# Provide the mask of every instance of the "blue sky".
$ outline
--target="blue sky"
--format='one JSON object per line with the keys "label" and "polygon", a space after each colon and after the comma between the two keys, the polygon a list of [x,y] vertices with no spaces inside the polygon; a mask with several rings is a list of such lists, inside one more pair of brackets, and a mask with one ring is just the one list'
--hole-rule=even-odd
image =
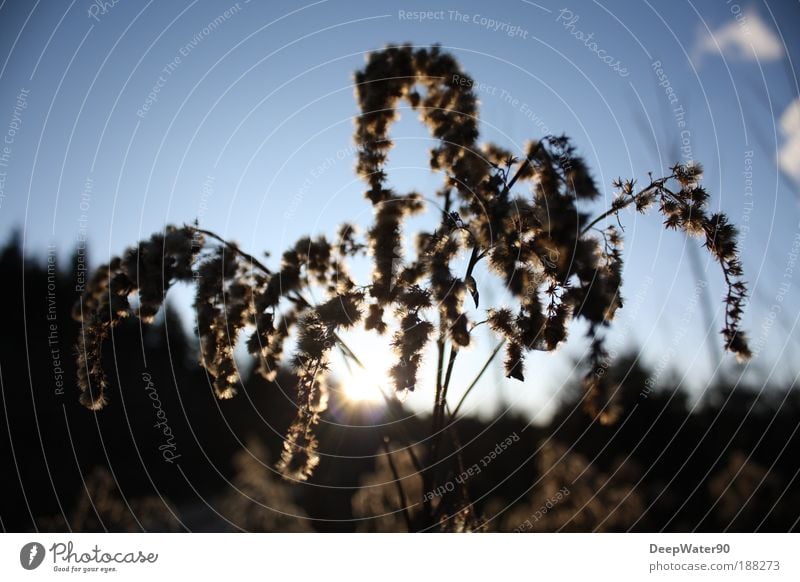
{"label": "blue sky", "polygon": [[[680,158],[703,161],[712,202],[743,226],[743,263],[753,290],[745,324],[762,351],[746,373],[762,383],[772,371],[781,379],[795,374],[798,355],[799,268],[792,264],[793,242],[800,233],[800,102],[796,74],[798,5],[788,2],[527,2],[274,2],[98,2],[47,3],[5,0],[0,6],[0,125],[7,149],[0,165],[0,229],[22,228],[27,252],[40,255],[52,241],[66,260],[84,228],[95,264],[169,223],[195,220],[255,252],[279,250],[303,234],[333,233],[340,220],[368,223],[372,213],[353,170],[352,121],[357,112],[351,73],[363,65],[365,54],[389,43],[442,44],[479,83],[483,139],[520,151],[525,141],[549,132],[570,134],[588,161],[608,202],[613,193],[609,185],[616,176],[646,179],[648,170],[659,175]],[[693,241],[662,230],[658,217],[623,214],[627,259],[623,295],[628,299],[612,343],[618,350],[641,345],[646,362],[684,376],[695,391],[701,391],[718,365],[710,356],[720,344],[722,286],[717,266],[700,253],[696,272],[691,269]],[[586,346],[578,331],[561,355],[537,355],[530,361],[536,372],[523,387],[489,373],[473,404],[492,411],[503,397],[532,412],[547,410]],[[440,180],[427,169],[428,134],[408,112],[393,129],[397,142],[388,170],[397,190],[432,193]],[[490,341],[485,337],[459,373],[466,380]],[[704,318],[701,303],[705,287],[714,307],[714,322]],[[742,373],[727,356],[721,366],[730,373]],[[185,306],[190,293],[179,289],[175,298]]]}

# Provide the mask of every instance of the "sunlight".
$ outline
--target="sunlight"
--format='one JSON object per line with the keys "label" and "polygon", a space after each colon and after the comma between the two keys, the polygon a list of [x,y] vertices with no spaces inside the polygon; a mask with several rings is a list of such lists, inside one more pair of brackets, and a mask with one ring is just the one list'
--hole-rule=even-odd
{"label": "sunlight", "polygon": [[394,356],[390,347],[383,341],[377,341],[374,335],[356,332],[347,335],[346,341],[362,363],[364,367],[360,367],[351,362],[347,366],[342,358],[336,367],[342,390],[347,399],[354,402],[383,402],[382,389],[384,394],[391,394],[392,390],[388,372],[394,361]]}
{"label": "sunlight", "polygon": [[355,367],[342,378],[342,389],[348,400],[358,402],[380,402],[384,400],[381,394],[381,388],[385,391],[385,387],[387,376],[386,372],[378,373],[372,370]]}

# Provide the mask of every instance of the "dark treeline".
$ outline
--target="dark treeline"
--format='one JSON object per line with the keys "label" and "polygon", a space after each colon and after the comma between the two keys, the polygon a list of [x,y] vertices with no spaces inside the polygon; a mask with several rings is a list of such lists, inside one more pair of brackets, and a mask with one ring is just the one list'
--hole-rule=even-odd
{"label": "dark treeline", "polygon": [[[295,485],[279,479],[273,469],[285,430],[294,416],[292,374],[284,373],[272,384],[252,374],[234,399],[219,402],[177,315],[170,309],[151,327],[132,319],[116,329],[104,353],[111,380],[110,405],[96,414],[79,405],[74,356],[81,328],[70,316],[77,294],[76,267],[84,257],[75,256],[70,264],[48,262],[48,257],[24,258],[18,240],[12,239],[0,253],[0,291],[5,308],[0,355],[3,413],[0,420],[0,469],[4,480],[0,516],[5,531],[200,531],[357,531],[406,530],[391,469],[382,451],[385,434],[393,450],[425,437],[430,421],[398,408],[405,420],[387,425],[382,408],[351,407],[333,392],[319,432],[321,464],[309,482]],[[450,491],[432,494],[455,506],[464,487],[488,530],[515,531],[688,531],[783,531],[799,529],[800,491],[798,487],[800,396],[792,387],[715,386],[694,410],[685,392],[667,384],[642,397],[649,370],[625,358],[608,371],[621,387],[616,400],[623,412],[614,426],[594,424],[579,408],[580,390],[570,392],[547,426],[528,426],[525,417],[507,415],[488,424],[468,416],[455,425],[462,456],[450,455],[440,470]],[[402,450],[391,455],[409,505],[419,505],[425,496]]]}

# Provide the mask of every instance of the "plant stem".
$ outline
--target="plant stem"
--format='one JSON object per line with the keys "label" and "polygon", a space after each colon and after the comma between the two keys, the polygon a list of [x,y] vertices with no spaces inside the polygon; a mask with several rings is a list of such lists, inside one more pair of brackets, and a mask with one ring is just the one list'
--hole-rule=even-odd
{"label": "plant stem", "polygon": [[444,382],[439,393],[439,396],[434,405],[434,422],[431,437],[431,454],[430,465],[433,469],[433,481],[430,485],[431,489],[435,489],[437,484],[436,479],[438,469],[434,467],[437,464],[439,456],[439,446],[445,427],[444,420],[446,404],[446,398],[454,365],[455,360],[458,354],[458,348],[453,344],[450,352]]}
{"label": "plant stem", "polygon": [[456,416],[470,393],[477,384],[491,363],[505,344],[506,340],[504,339],[499,342],[483,365],[481,369],[468,387],[451,413],[449,419],[448,424],[452,424]]}
{"label": "plant stem", "polygon": [[441,401],[439,405],[441,411],[440,415],[443,419],[446,403],[446,399],[454,364],[456,358],[458,354],[458,349],[454,344],[451,348],[446,374],[441,396]]}
{"label": "plant stem", "polygon": [[541,147],[541,142],[538,142],[534,150],[526,158],[517,170],[513,178],[506,185],[503,190],[503,195],[508,194],[512,188],[518,180],[521,175],[523,170],[531,163],[532,159],[538,152]]}
{"label": "plant stem", "polygon": [[654,188],[662,189],[667,181],[675,176],[672,173],[672,175],[653,181],[646,187],[641,190],[636,194],[632,195],[617,207],[612,206],[612,207],[597,217],[580,231],[580,236],[582,237],[597,224],[609,216],[616,213],[625,208],[635,201],[638,197]]}
{"label": "plant stem", "polygon": [[268,275],[272,274],[271,270],[253,256],[240,249],[234,244],[229,242],[211,231],[194,227],[189,227],[200,233],[216,240],[224,245],[231,250],[245,259]]}
{"label": "plant stem", "polygon": [[389,448],[389,438],[384,436],[383,445],[388,462],[393,476],[400,500],[400,503],[409,533],[413,531],[412,521],[408,509],[408,502],[397,470],[392,458]]}
{"label": "plant stem", "polygon": [[445,348],[444,331],[440,329],[440,334],[437,340],[437,361],[436,384],[434,404],[432,419],[432,429],[431,434],[435,434],[436,432],[438,421],[438,404],[441,398],[442,384],[442,376],[444,365],[444,352]]}

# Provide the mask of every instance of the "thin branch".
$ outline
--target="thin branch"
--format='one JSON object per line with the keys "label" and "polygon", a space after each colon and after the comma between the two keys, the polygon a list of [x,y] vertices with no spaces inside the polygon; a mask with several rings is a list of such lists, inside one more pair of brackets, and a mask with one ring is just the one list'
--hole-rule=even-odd
{"label": "thin branch", "polygon": [[504,195],[508,194],[513,186],[514,186],[520,177],[524,169],[531,163],[532,159],[538,152],[541,147],[541,141],[539,141],[531,154],[527,156],[518,169],[511,181],[506,184],[502,193]]}
{"label": "thin branch", "polygon": [[412,521],[408,509],[408,503],[398,472],[392,459],[388,444],[388,437],[384,437],[383,444],[385,452],[395,483],[400,498],[400,502],[402,510],[407,526],[409,532],[413,531]]}
{"label": "thin branch", "polygon": [[[431,465],[436,465],[438,460],[439,446],[445,426],[444,421],[445,410],[447,405],[446,398],[454,365],[455,360],[458,354],[458,349],[454,344],[450,351],[445,379],[438,399],[435,403],[434,412],[434,429],[432,434],[431,455]],[[433,485],[435,489],[436,484],[434,481]]]}
{"label": "thin branch", "polygon": [[451,413],[449,419],[448,424],[452,424],[457,414],[468,396],[477,384],[492,362],[506,342],[503,338],[497,345],[485,362],[481,369],[471,383],[460,399],[456,406]]}
{"label": "thin branch", "polygon": [[437,427],[437,420],[438,404],[440,400],[442,388],[442,375],[444,367],[444,351],[445,349],[444,334],[441,330],[439,337],[437,340],[437,362],[436,383],[432,424],[432,434],[435,434]]}
{"label": "thin branch", "polygon": [[253,256],[243,251],[236,245],[228,241],[211,231],[191,226],[187,227],[192,229],[196,232],[198,232],[216,240],[221,243],[234,252],[250,262],[253,265],[262,270],[265,274],[269,275],[273,274],[271,270]]}
{"label": "thin branch", "polygon": [[444,407],[446,404],[446,399],[452,373],[454,367],[454,363],[459,351],[457,347],[454,344],[451,348],[445,379],[441,396],[441,402],[440,404],[443,416],[444,413]]}
{"label": "thin branch", "polygon": [[582,237],[590,230],[601,221],[627,207],[643,194],[655,188],[658,189],[663,189],[665,184],[669,179],[674,178],[674,174],[671,175],[652,182],[646,187],[641,190],[636,194],[627,198],[622,202],[615,206],[612,202],[612,207],[597,217],[593,220],[581,230],[580,235]]}

